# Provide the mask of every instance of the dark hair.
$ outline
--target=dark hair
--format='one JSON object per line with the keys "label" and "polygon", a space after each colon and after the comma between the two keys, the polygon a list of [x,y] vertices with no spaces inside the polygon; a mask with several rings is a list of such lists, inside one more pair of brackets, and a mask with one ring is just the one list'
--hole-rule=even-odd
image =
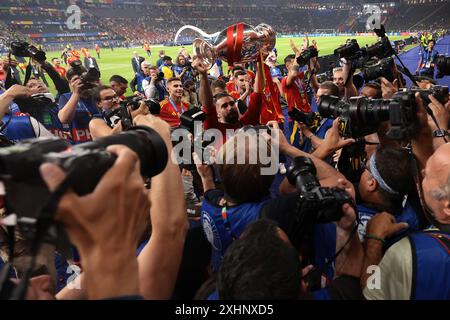
{"label": "dark hair", "polygon": [[284,59],[284,64],[287,64],[285,63],[292,61],[290,60],[295,59],[295,55],[293,54],[289,54],[291,55],[287,55]]}
{"label": "dark hair", "polygon": [[433,39],[429,39],[431,40],[428,40],[428,45],[430,42],[434,42],[432,43],[436,44],[436,41]]}
{"label": "dark hair", "polygon": [[232,69],[232,73],[234,76],[234,72],[241,70],[244,71],[244,68],[241,66],[234,66]]}
{"label": "dark hair", "polygon": [[164,56],[163,59],[163,61],[168,61],[173,59],[169,56]]}
{"label": "dark hair", "polygon": [[436,81],[433,79],[429,77],[425,76],[421,75],[423,76],[416,76],[415,78],[417,82],[423,81],[427,81],[433,84],[434,85],[436,85]]}
{"label": "dark hair", "polygon": [[72,81],[70,80],[75,76],[80,74],[80,70],[82,74],[83,73],[88,71],[84,66],[80,66],[77,68],[71,68],[67,70],[66,77],[68,81]]}
{"label": "dark hair", "polygon": [[219,79],[217,80],[212,81],[211,85],[211,89],[214,90],[214,88],[220,88],[224,90],[226,90],[226,85],[225,81]]}
{"label": "dark hair", "polygon": [[59,60],[59,58],[55,57],[51,59],[52,63],[54,60]]}
{"label": "dark hair", "polygon": [[328,90],[330,91],[330,95],[337,96],[339,96],[339,90],[338,86],[331,81],[325,81],[319,85],[319,88]]}
{"label": "dark hair", "polygon": [[235,74],[236,75],[234,75],[236,79],[238,76],[246,76],[247,74],[246,72],[242,70],[238,70]]}
{"label": "dark hair", "polygon": [[274,221],[264,219],[251,223],[242,234],[226,251],[220,270],[218,271],[217,286],[219,298],[224,300],[271,299],[297,299],[300,293],[301,265],[299,257],[293,246],[280,238],[277,226]]}
{"label": "dark hair", "polygon": [[112,82],[113,81],[120,84],[128,84],[128,81],[123,77],[119,75],[114,75],[110,77],[109,82]]}
{"label": "dark hair", "polygon": [[392,208],[396,209],[397,212],[401,211],[402,203],[404,195],[408,194],[414,184],[412,177],[412,170],[411,155],[404,149],[395,148],[387,146],[378,148],[375,154],[374,153],[377,168],[382,178],[388,186],[398,193],[398,195],[394,195],[381,188],[377,188],[380,194]]}
{"label": "dark hair", "polygon": [[382,89],[380,84],[376,82],[368,82],[370,83],[366,83],[364,87],[372,88],[372,89],[376,90],[376,94],[374,98],[377,99],[381,99],[382,97]]}
{"label": "dark hair", "polygon": [[112,89],[110,86],[105,85],[101,85],[97,87],[93,90],[93,92],[92,97],[93,95],[93,101],[95,101],[97,103],[101,101],[101,94],[100,96],[101,91],[109,89],[113,90]]}
{"label": "dark hair", "polygon": [[221,92],[217,94],[213,97],[214,103],[215,103],[220,99],[224,97],[232,97],[227,93],[229,92]]}

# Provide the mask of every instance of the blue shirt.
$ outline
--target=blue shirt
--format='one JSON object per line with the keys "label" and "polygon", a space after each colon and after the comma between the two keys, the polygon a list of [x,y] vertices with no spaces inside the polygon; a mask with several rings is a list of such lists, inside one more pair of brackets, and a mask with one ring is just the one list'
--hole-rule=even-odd
{"label": "blue shirt", "polygon": [[[71,135],[71,144],[77,144],[85,142],[92,141],[92,138],[89,129],[89,122],[93,116],[101,116],[100,112],[93,102],[88,100],[80,99],[77,104],[76,112],[72,121],[70,124],[63,124],[63,128],[70,131]],[[60,96],[59,103],[59,111],[63,108],[69,100],[73,93],[65,93]]]}

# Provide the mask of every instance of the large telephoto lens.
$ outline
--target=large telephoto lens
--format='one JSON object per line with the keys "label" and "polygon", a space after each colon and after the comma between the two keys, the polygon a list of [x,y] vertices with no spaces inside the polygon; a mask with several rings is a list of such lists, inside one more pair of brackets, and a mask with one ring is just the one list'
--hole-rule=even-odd
{"label": "large telephoto lens", "polygon": [[340,116],[349,108],[349,104],[346,103],[342,101],[339,97],[330,95],[324,95],[323,97],[322,95],[318,104],[318,110],[321,116],[325,118],[336,118]]}

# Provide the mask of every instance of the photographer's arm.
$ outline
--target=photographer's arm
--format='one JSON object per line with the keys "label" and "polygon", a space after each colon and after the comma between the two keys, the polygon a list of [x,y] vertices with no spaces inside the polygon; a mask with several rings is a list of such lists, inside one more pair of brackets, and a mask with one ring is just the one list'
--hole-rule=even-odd
{"label": "photographer's arm", "polygon": [[[58,117],[62,124],[67,124],[71,123],[76,113],[76,111],[77,105],[80,99],[79,91],[82,85],[81,80],[77,79],[72,82],[73,92],[70,98],[69,99],[59,111],[58,113]],[[59,105],[61,106],[61,100],[64,96],[60,97],[60,101]]]}
{"label": "photographer's arm", "polygon": [[70,88],[69,84],[67,80],[62,78],[60,75],[54,68],[51,64],[47,62],[44,62],[40,64],[43,70],[45,70],[49,76],[52,80],[58,93],[60,94],[64,94],[65,93],[70,92]]}
{"label": "photographer's arm", "polygon": [[89,129],[92,136],[93,140],[106,136],[121,132],[122,130],[121,122],[120,122],[112,128],[111,128],[105,123],[103,119],[97,118],[93,118],[89,123]]}
{"label": "photographer's arm", "polygon": [[163,172],[152,178],[150,194],[151,204],[150,216],[152,227],[152,233],[149,241],[138,257],[139,271],[140,292],[145,299],[169,299],[173,291],[182,257],[188,226],[183,187],[179,167],[171,159],[172,144],[169,126],[166,122],[150,115],[144,116],[135,117],[134,122],[138,125],[146,125],[156,130],[164,140],[169,154],[169,160]]}
{"label": "photographer's arm", "polygon": [[353,82],[353,71],[352,64],[351,60],[350,62],[345,61],[344,63],[343,70],[344,75],[347,75],[347,79],[345,79],[345,97],[348,99],[355,96],[358,96],[358,91],[355,86]]}
{"label": "photographer's arm", "polygon": [[12,103],[14,99],[21,98],[28,98],[31,96],[28,88],[25,87],[20,85],[14,85],[11,87],[2,94],[0,96],[0,121],[7,112],[8,114],[10,104]]}
{"label": "photographer's arm", "polygon": [[[419,93],[415,94],[416,102],[418,107],[417,116],[420,126],[420,128],[417,134],[412,140],[412,150],[417,162],[419,172],[425,168],[428,158],[434,153],[432,133],[430,126],[428,124],[428,116],[426,112],[421,98]],[[420,173],[418,177],[421,177]]]}

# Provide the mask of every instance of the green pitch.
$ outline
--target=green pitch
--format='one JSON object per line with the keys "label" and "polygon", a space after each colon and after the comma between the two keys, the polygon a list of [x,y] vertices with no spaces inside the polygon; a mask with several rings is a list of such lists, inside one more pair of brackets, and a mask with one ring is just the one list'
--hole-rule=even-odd
{"label": "green pitch", "polygon": [[[164,49],[167,56],[171,56],[174,62],[181,47],[164,47],[152,46],[152,56],[148,58],[146,52],[141,48],[132,48],[128,49],[122,48],[118,48],[113,50],[102,48],[100,55],[100,59],[97,59],[101,72],[101,78],[103,83],[107,84],[110,77],[115,74],[121,75],[130,81],[134,76],[131,64],[131,59],[133,55],[133,51],[137,51],[139,55],[144,57],[155,65],[159,50]],[[310,37],[310,44],[313,39],[318,43],[319,55],[327,55],[333,53],[334,49],[345,42],[348,36],[337,36],[335,37]],[[278,63],[282,64],[285,56],[292,53],[289,40],[293,39],[297,47],[300,47],[303,42],[303,38],[277,38],[276,46],[278,53]],[[360,36],[358,37],[351,37],[357,39],[360,46],[373,43],[377,41],[376,36]],[[60,57],[61,52],[47,52],[47,59],[50,60],[54,57]],[[406,37],[397,36],[389,38],[392,40],[397,40]],[[89,48],[91,55],[97,57],[93,48]],[[187,45],[186,49],[190,52],[192,51],[191,47]],[[226,62],[223,69],[226,70]],[[53,92],[55,88],[51,88]],[[82,48],[75,48],[79,50]]]}

